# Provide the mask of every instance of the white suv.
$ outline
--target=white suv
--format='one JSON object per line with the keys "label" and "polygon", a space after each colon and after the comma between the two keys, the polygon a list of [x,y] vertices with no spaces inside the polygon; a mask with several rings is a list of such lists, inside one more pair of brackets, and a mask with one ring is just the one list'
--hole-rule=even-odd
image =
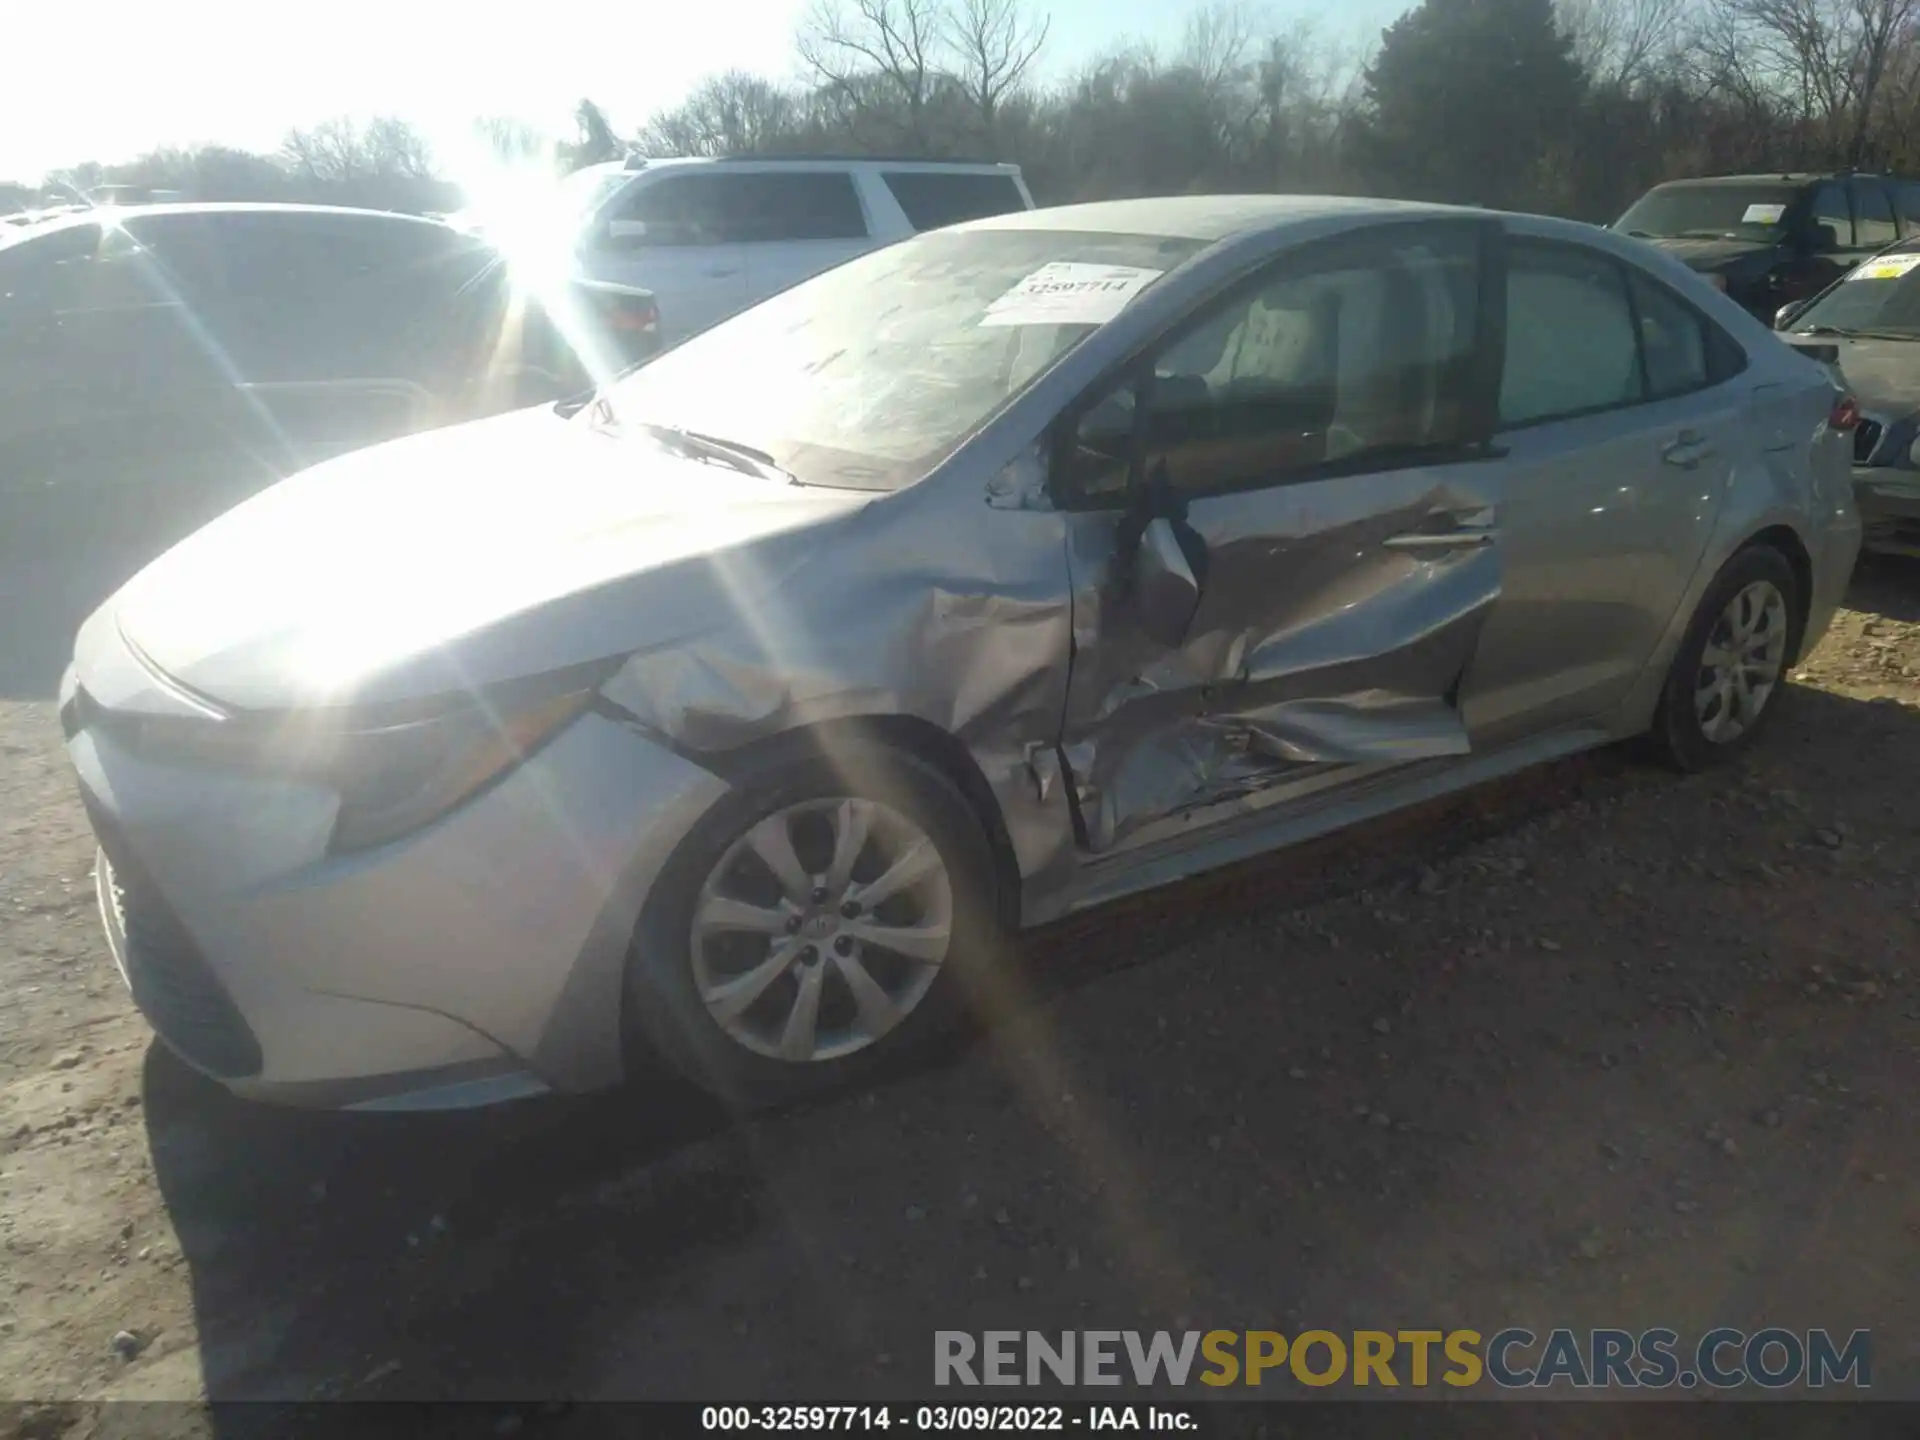
{"label": "white suv", "polygon": [[587,277],[646,288],[657,296],[663,340],[672,342],[849,258],[921,231],[1034,206],[1017,165],[871,158],[783,158],[633,159],[587,166],[566,179],[578,262]]}

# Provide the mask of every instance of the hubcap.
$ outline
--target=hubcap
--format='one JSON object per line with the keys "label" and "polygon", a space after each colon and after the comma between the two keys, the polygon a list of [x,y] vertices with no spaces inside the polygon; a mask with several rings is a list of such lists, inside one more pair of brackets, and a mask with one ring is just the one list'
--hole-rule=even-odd
{"label": "hubcap", "polygon": [[905,816],[878,801],[844,798],[802,802],[769,815],[733,844],[710,873],[697,898],[690,940],[695,984],[712,1018],[733,1040],[759,1055],[794,1062],[832,1060],[864,1049],[898,1026],[925,997],[948,953],[952,912],[952,882],[932,840]]}
{"label": "hubcap", "polygon": [[1738,738],[1754,725],[1778,684],[1784,665],[1787,640],[1787,610],[1784,597],[1772,582],[1761,580],[1750,584],[1732,598],[1708,636],[1696,681],[1695,710],[1703,734],[1710,743],[1725,744]]}

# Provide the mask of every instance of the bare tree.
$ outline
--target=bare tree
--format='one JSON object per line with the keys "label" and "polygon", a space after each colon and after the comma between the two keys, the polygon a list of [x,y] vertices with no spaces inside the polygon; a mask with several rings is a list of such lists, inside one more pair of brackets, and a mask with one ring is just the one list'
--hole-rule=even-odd
{"label": "bare tree", "polygon": [[854,128],[871,129],[882,97],[896,105],[905,143],[917,151],[926,149],[931,139],[928,112],[943,74],[941,64],[944,16],[936,0],[816,0],[797,38],[799,56],[814,82]]}
{"label": "bare tree", "polygon": [[1603,85],[1630,88],[1649,79],[1656,64],[1680,46],[1691,8],[1690,0],[1557,0],[1559,22],[1574,41],[1574,55],[1593,79]]}
{"label": "bare tree", "polygon": [[642,150],[654,155],[720,155],[782,149],[796,132],[798,108],[793,95],[768,80],[739,70],[706,79],[681,105],[650,118],[639,135]]}
{"label": "bare tree", "polygon": [[1911,34],[1920,15],[1920,0],[1716,0],[1724,56],[1738,48],[1742,62],[1777,99],[1791,107],[1800,121],[1818,137],[1824,160],[1858,164],[1865,158],[1881,88],[1897,52]]}
{"label": "bare tree", "polygon": [[999,115],[1006,98],[1019,87],[1044,46],[1050,29],[1050,18],[1037,19],[1025,11],[1021,0],[956,0],[945,17],[944,38],[953,57],[955,79],[976,113],[990,148],[996,140]]}

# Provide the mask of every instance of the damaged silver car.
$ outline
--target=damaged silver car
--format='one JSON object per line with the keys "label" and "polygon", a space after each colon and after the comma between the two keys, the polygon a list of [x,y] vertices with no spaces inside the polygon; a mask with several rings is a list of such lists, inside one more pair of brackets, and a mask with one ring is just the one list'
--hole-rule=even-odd
{"label": "damaged silver car", "polygon": [[1849,483],[1851,399],[1721,293],[1636,241],[1557,220],[1373,201],[1231,196],[1133,201],[1020,213],[924,235],[847,263],[728,321],[582,400],[413,437],[324,463],[249,500],[150,565],[85,624],[61,701],[70,753],[100,842],[99,891],[112,950],[138,1004],[182,1056],[244,1096],[381,1110],[462,1105],[615,1084],[650,1050],[736,1101],[768,1103],[856,1081],[916,1051],[995,993],[1009,933],[1583,748],[1644,734],[1678,766],[1702,766],[1755,740],[1790,667],[1826,630],[1861,541]]}

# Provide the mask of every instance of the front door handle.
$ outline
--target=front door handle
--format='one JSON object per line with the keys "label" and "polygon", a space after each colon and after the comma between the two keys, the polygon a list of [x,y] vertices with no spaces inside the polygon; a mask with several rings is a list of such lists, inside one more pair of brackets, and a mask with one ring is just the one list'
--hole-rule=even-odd
{"label": "front door handle", "polygon": [[1706,438],[1693,431],[1685,431],[1661,449],[1662,458],[1666,463],[1690,470],[1694,469],[1714,454],[1714,447]]}
{"label": "front door handle", "polygon": [[721,268],[712,268],[706,271],[707,276],[715,278],[724,278],[733,276],[739,272],[736,267],[723,267]]}
{"label": "front door handle", "polygon": [[1416,551],[1433,551],[1477,548],[1491,544],[1497,536],[1497,531],[1489,527],[1474,527],[1443,531],[1413,531],[1389,537],[1382,542],[1385,548]]}

